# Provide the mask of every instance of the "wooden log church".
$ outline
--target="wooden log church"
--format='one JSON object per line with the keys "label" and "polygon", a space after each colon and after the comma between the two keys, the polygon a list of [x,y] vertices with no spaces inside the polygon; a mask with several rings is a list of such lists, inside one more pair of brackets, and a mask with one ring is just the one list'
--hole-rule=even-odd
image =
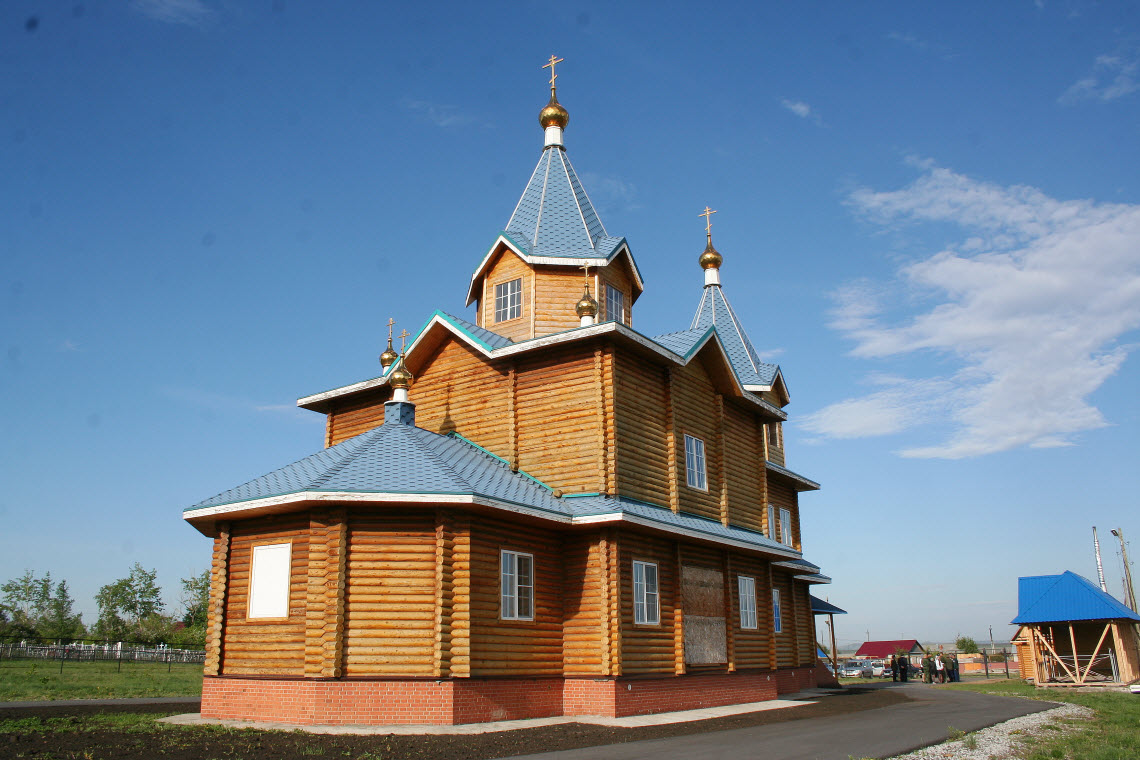
{"label": "wooden log church", "polygon": [[644,288],[628,242],[607,232],[567,156],[563,140],[568,115],[557,99],[551,58],[551,98],[539,115],[545,139],[540,159],[509,221],[473,271],[467,296],[474,322],[437,310],[399,355],[393,350],[390,325],[381,376],[302,398],[297,404],[327,417],[324,450],[184,510],[184,518],[214,541],[202,714],[207,717],[331,724],[459,723],[564,715],[623,716],[766,700],[816,684],[816,645],[809,587],[830,580],[803,557],[798,494],[820,486],[786,467],[781,428],[789,398],[781,370],[761,360],[723,292],[710,224],[694,290],[697,312],[688,329],[650,338],[634,329],[633,309]]}

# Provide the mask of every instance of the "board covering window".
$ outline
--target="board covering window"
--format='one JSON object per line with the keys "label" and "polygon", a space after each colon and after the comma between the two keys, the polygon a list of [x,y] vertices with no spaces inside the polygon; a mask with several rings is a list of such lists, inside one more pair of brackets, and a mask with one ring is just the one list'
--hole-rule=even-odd
{"label": "board covering window", "polygon": [[790,509],[781,508],[779,514],[779,523],[780,541],[790,547],[793,543],[792,539],[791,516]]}
{"label": "board covering window", "polygon": [[688,486],[701,490],[707,490],[705,451],[703,440],[685,434],[686,467],[686,481]]}
{"label": "board covering window", "polygon": [[779,589],[772,589],[772,596],[773,622],[773,631],[776,633],[782,633],[781,608],[780,592]]}
{"label": "board covering window", "polygon": [[282,543],[255,546],[252,551],[248,608],[247,618],[287,618],[289,614],[289,602],[291,559],[291,543]]}
{"label": "board covering window", "polygon": [[740,619],[740,628],[754,630],[758,629],[758,622],[755,589],[755,579],[747,576],[738,576],[738,588]]}
{"label": "board covering window", "polygon": [[653,563],[633,561],[634,610],[634,622],[638,624],[655,625],[659,624],[659,599],[657,565]]}
{"label": "board covering window", "polygon": [[513,620],[534,620],[534,555],[505,550],[501,550],[501,618]]}
{"label": "board covering window", "polygon": [[625,323],[624,310],[624,295],[622,291],[607,282],[605,294],[606,319]]}
{"label": "board covering window", "polygon": [[516,318],[521,316],[521,298],[522,282],[521,277],[510,281],[495,285],[495,322],[501,322]]}

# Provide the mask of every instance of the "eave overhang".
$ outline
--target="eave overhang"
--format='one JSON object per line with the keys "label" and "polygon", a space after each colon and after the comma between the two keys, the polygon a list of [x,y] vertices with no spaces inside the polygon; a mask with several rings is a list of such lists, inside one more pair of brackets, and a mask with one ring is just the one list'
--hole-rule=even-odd
{"label": "eave overhang", "polygon": [[[677,354],[622,323],[610,321],[586,327],[575,328],[537,338],[495,347],[473,335],[452,316],[436,310],[407,347],[405,360],[414,375],[417,370],[418,349],[431,342],[436,331],[445,330],[466,343],[477,352],[491,360],[504,359],[552,346],[600,337],[622,340],[656,356],[682,366],[693,360],[703,348],[713,342],[727,370],[736,395],[776,420],[787,420],[787,415],[783,410],[745,388],[737,377],[715,327],[710,327],[684,356]],[[388,385],[386,374],[379,377],[304,397],[296,401],[299,407],[327,414],[333,401]]]}
{"label": "eave overhang", "polygon": [[820,484],[775,463],[770,461],[766,461],[765,465],[768,472],[788,480],[792,484],[796,491],[802,492],[820,490]]}

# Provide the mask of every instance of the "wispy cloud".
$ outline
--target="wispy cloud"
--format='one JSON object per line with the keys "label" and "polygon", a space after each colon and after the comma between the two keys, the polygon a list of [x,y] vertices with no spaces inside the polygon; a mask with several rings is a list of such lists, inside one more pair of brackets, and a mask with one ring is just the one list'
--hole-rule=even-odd
{"label": "wispy cloud", "polygon": [[810,105],[805,102],[796,100],[784,99],[781,102],[781,106],[795,115],[801,118],[810,120],[818,124],[822,124],[821,118],[815,110]]}
{"label": "wispy cloud", "polygon": [[635,210],[640,207],[638,200],[638,190],[636,185],[620,177],[611,175],[602,175],[590,172],[586,172],[581,175],[583,185],[589,188],[589,198],[601,208],[598,210],[623,211]]}
{"label": "wispy cloud", "polygon": [[211,19],[214,12],[200,0],[132,0],[131,5],[135,10],[155,20],[166,23],[199,26]]}
{"label": "wispy cloud", "polygon": [[[1140,325],[1140,206],[1056,200],[1029,186],[1003,186],[982,182],[924,162],[914,162],[923,174],[902,190],[882,192],[863,187],[851,193],[848,200],[857,213],[878,224],[950,222],[963,230],[960,242],[902,267],[892,283],[855,282],[836,292],[832,326],[854,341],[853,355],[872,360],[931,354],[954,366],[949,373],[920,377],[871,378],[877,390],[830,405],[805,419],[807,430],[825,437],[842,438],[899,433],[930,425],[950,426],[944,441],[903,450],[908,457],[964,458],[1017,448],[1071,445],[1074,434],[1109,424],[1087,399],[1120,368],[1132,347],[1117,342]],[[919,310],[905,318],[888,317],[891,308],[915,308]]]}
{"label": "wispy cloud", "polygon": [[1086,100],[1108,102],[1129,94],[1140,88],[1140,57],[1134,52],[1127,54],[1097,56],[1091,73],[1072,85],[1058,98],[1058,102],[1064,105],[1073,105]]}
{"label": "wispy cloud", "polygon": [[460,126],[474,122],[473,118],[461,112],[457,106],[438,104],[423,100],[411,100],[404,103],[406,109],[421,116],[441,128]]}
{"label": "wispy cloud", "polygon": [[213,413],[237,414],[255,412],[261,414],[270,414],[304,422],[325,424],[322,416],[300,409],[294,404],[259,404],[242,398],[189,387],[166,386],[159,390],[163,395],[175,401]]}
{"label": "wispy cloud", "polygon": [[891,41],[901,44],[919,52],[932,54],[946,60],[950,60],[956,57],[952,50],[943,44],[930,42],[924,39],[920,38],[909,32],[895,32],[887,33],[886,38]]}

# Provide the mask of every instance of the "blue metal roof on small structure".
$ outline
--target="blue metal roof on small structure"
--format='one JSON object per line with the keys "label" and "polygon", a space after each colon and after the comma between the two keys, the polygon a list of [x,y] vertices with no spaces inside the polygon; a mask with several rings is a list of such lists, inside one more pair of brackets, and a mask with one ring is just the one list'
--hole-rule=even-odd
{"label": "blue metal roof on small structure", "polygon": [[771,387],[779,373],[779,366],[761,361],[757,352],[719,285],[707,285],[689,330],[682,333],[676,333],[658,338],[659,343],[663,339],[677,339],[684,334],[692,335],[715,325],[732,365],[745,387]]}
{"label": "blue metal roof on small structure", "polygon": [[846,611],[827,601],[819,599],[813,595],[809,595],[810,599],[811,609],[813,615],[824,614],[848,614]]}
{"label": "blue metal roof on small structure", "polygon": [[1018,614],[1010,623],[1019,625],[1087,620],[1108,620],[1125,619],[1140,622],[1140,616],[1087,579],[1070,571],[1058,575],[1019,577]]}

